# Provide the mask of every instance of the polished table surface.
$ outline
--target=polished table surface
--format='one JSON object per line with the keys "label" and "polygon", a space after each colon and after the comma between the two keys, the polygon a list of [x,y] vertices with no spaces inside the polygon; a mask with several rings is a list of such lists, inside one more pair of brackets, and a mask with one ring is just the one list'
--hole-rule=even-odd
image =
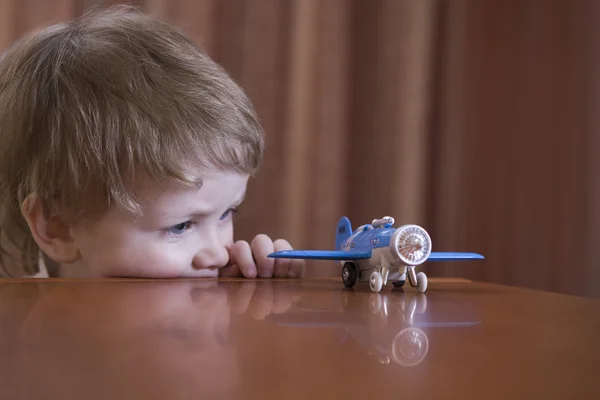
{"label": "polished table surface", "polygon": [[489,399],[600,399],[600,311],[600,301],[596,300],[468,281],[431,279],[427,294],[417,294],[412,288],[400,289],[385,287],[378,295],[361,286],[345,290],[340,280],[229,280],[138,280],[0,280],[0,399],[215,399],[228,398],[269,399],[314,399],[318,398],[361,399],[451,399],[458,398]]}

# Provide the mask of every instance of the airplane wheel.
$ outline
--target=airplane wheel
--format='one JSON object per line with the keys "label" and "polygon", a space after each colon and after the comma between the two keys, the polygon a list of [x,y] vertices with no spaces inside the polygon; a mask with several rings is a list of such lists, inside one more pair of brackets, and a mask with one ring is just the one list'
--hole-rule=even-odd
{"label": "airplane wheel", "polygon": [[348,262],[343,265],[342,271],[342,277],[345,287],[351,288],[355,285],[358,278],[358,272],[356,267],[354,263]]}
{"label": "airplane wheel", "polygon": [[383,285],[383,279],[380,273],[376,271],[374,271],[370,276],[369,283],[371,291],[378,293],[381,289]]}
{"label": "airplane wheel", "polygon": [[423,293],[427,290],[428,282],[426,274],[420,271],[417,275],[417,291],[421,293]]}
{"label": "airplane wheel", "polygon": [[405,282],[405,280],[398,280],[393,282],[393,286],[397,288],[402,288],[404,286]]}

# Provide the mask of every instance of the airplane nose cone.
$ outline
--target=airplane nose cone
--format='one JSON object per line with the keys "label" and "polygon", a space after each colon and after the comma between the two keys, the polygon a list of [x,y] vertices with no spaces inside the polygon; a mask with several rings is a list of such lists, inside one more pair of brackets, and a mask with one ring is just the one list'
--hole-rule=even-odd
{"label": "airplane nose cone", "polygon": [[414,240],[414,246],[416,249],[417,250],[421,250],[424,246],[423,242],[421,238],[418,238]]}

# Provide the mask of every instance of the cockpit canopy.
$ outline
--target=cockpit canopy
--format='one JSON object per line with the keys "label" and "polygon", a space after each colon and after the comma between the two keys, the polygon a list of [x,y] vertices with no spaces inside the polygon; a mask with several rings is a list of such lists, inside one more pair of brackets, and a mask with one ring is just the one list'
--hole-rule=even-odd
{"label": "cockpit canopy", "polygon": [[366,224],[362,225],[355,229],[353,233],[355,234],[366,231],[378,228],[390,228],[395,222],[393,217],[386,216],[380,219],[374,219],[371,224]]}
{"label": "cockpit canopy", "polygon": [[365,224],[360,226],[354,230],[354,234],[356,234],[360,232],[366,231],[374,229],[374,227],[370,224]]}

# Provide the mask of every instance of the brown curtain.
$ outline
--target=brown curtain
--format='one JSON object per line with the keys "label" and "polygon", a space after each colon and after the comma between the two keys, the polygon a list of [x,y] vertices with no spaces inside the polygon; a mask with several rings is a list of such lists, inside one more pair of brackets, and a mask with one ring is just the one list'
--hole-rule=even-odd
{"label": "brown curtain", "polygon": [[[251,238],[256,232],[289,239],[298,248],[332,248],[336,222],[341,215],[349,215],[355,226],[388,214],[399,223],[419,223],[430,231],[437,251],[474,251],[486,254],[486,262],[431,264],[424,267],[430,276],[455,276],[600,298],[600,256],[599,169],[600,143],[595,130],[600,126],[597,48],[595,42],[600,5],[593,1],[477,0],[225,0],[148,0],[132,2],[180,26],[194,37],[246,89],[255,104],[267,134],[268,151],[262,171],[251,184],[236,233],[238,238]],[[73,17],[94,5],[116,3],[88,0],[7,0],[0,2],[0,47],[5,47],[24,32],[44,24]],[[311,276],[337,276],[339,270],[332,262],[309,262]]]}

